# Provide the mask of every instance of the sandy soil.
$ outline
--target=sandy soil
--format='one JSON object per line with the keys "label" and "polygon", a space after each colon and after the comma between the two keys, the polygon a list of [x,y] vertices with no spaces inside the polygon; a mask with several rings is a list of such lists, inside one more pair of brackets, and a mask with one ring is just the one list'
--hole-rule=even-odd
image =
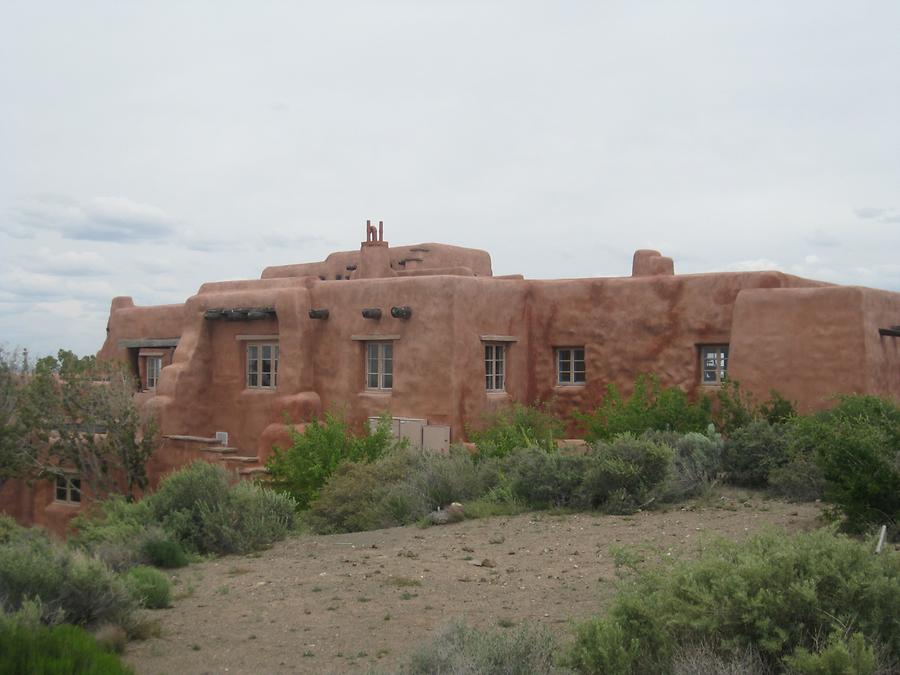
{"label": "sandy soil", "polygon": [[455,618],[480,627],[506,627],[526,621],[545,624],[564,639],[570,634],[570,620],[584,618],[603,610],[614,593],[615,569],[609,548],[629,545],[653,561],[662,556],[692,556],[704,542],[718,536],[736,540],[770,526],[793,532],[817,527],[820,509],[814,504],[790,504],[739,491],[722,491],[717,497],[667,511],[650,511],[629,516],[527,514],[470,521],[425,529],[409,527],[343,535],[294,537],[258,555],[227,557],[190,566],[173,574],[176,598],[172,608],[147,613],[161,622],[161,638],[130,643],[125,658],[139,674],[212,673],[363,673],[374,666],[388,672]]}

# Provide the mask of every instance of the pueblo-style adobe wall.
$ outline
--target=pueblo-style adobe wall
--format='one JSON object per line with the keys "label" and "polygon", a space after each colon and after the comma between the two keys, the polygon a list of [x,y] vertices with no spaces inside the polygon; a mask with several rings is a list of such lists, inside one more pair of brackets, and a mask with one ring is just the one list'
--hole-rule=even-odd
{"label": "pueblo-style adobe wall", "polygon": [[[736,272],[675,276],[673,261],[652,250],[635,252],[632,277],[546,280],[493,276],[487,252],[432,243],[390,248],[377,227],[370,225],[359,251],[333,253],[323,262],[266,268],[258,280],[206,283],[182,305],[136,307],[129,296],[113,299],[106,338],[98,357],[129,361],[142,384],[139,402],[158,415],[164,442],[149,466],[152,480],[198,456],[216,457],[248,475],[260,471],[273,445],[287,443],[285,419],[300,423],[329,410],[343,411],[357,425],[386,412],[394,417],[395,431],[415,444],[439,450],[465,438],[466,430],[479,424],[485,411],[507,403],[555,399],[556,409],[564,415],[595,408],[610,382],[628,392],[637,374],[655,373],[664,386],[677,386],[692,394],[715,390],[726,375],[763,399],[775,388],[804,412],[826,406],[835,393],[863,392],[900,398],[900,293],[831,285],[777,272]],[[51,506],[31,506],[24,518],[59,528]]]}

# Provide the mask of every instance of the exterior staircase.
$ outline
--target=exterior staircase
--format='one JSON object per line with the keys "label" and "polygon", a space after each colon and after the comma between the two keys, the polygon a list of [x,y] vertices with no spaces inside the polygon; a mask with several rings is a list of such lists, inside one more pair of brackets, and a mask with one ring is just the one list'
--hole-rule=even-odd
{"label": "exterior staircase", "polygon": [[237,477],[243,479],[264,479],[268,474],[268,470],[260,462],[258,456],[254,455],[241,454],[238,448],[225,445],[215,436],[211,437],[187,435],[167,435],[163,437],[167,443],[176,444],[187,450],[192,450],[198,454],[197,458],[201,458],[214,464],[221,464]]}

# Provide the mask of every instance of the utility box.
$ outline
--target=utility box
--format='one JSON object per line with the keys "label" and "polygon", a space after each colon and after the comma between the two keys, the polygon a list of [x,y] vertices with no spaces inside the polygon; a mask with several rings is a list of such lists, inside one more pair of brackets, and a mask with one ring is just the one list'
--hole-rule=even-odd
{"label": "utility box", "polygon": [[428,425],[423,428],[423,446],[425,449],[446,454],[449,452],[450,442],[450,426],[432,425]]}
{"label": "utility box", "polygon": [[426,421],[419,419],[404,419],[400,418],[399,423],[400,427],[399,438],[408,440],[410,447],[420,449],[423,447],[423,429],[426,428]]}

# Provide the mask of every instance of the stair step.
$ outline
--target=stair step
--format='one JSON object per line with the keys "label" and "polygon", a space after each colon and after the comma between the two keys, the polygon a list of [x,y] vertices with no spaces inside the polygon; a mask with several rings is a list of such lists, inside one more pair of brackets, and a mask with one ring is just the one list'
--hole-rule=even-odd
{"label": "stair step", "polygon": [[264,467],[250,467],[248,468],[243,468],[239,470],[239,474],[243,476],[264,475],[269,474],[268,470]]}
{"label": "stair step", "polygon": [[209,447],[204,449],[203,451],[212,453],[221,454],[228,454],[237,452],[238,448],[234,447],[222,446],[217,446],[215,447]]}
{"label": "stair step", "polygon": [[251,463],[259,461],[257,456],[224,455],[220,458],[224,461],[230,462]]}
{"label": "stair step", "polygon": [[179,441],[212,444],[219,443],[219,440],[215,437],[207,437],[188,435],[165,435],[164,438]]}

